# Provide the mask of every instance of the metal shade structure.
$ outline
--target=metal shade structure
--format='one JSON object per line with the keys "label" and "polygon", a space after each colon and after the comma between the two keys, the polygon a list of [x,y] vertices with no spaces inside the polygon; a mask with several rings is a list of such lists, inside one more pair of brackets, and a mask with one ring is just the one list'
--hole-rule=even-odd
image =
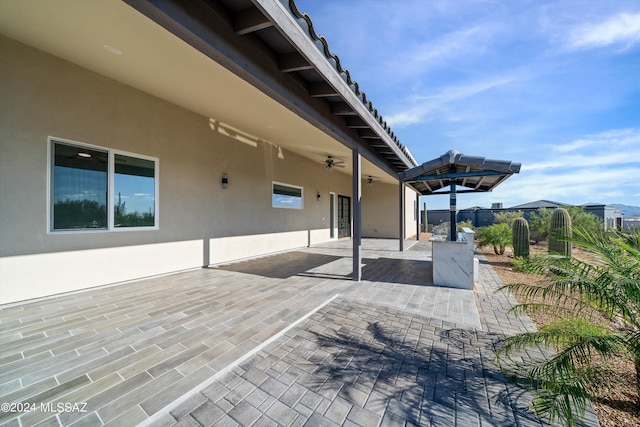
{"label": "metal shade structure", "polygon": [[456,240],[456,193],[488,192],[492,190],[512,175],[520,172],[521,164],[506,160],[496,160],[473,156],[467,156],[454,150],[450,150],[440,157],[398,174],[401,185],[408,183],[423,195],[450,194],[450,213],[451,219],[450,240]]}

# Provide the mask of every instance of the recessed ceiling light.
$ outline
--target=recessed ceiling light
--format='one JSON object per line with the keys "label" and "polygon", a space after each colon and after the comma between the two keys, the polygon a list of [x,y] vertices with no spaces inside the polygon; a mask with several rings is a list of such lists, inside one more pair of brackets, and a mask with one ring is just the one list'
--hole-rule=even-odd
{"label": "recessed ceiling light", "polygon": [[88,158],[92,157],[90,153],[83,152],[79,152],[78,155],[79,157]]}
{"label": "recessed ceiling light", "polygon": [[123,53],[122,51],[110,45],[105,44],[105,45],[102,46],[108,51],[114,54],[118,55],[122,55]]}

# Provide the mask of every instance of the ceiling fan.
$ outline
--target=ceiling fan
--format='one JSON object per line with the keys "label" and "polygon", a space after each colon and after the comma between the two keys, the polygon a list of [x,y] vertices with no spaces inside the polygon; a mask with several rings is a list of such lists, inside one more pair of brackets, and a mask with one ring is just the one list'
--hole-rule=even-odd
{"label": "ceiling fan", "polygon": [[368,186],[372,186],[374,183],[379,182],[378,178],[374,176],[368,175],[365,181]]}
{"label": "ceiling fan", "polygon": [[345,164],[344,160],[337,159],[331,155],[327,154],[327,159],[324,161],[326,169],[330,171],[335,167],[343,168],[345,167],[344,162]]}

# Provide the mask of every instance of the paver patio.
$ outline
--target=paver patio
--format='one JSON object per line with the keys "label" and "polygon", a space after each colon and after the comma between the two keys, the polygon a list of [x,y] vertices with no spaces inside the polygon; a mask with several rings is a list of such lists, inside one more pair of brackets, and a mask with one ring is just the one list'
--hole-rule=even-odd
{"label": "paver patio", "polygon": [[[533,328],[529,318],[506,317],[506,312],[516,301],[509,295],[494,292],[501,282],[489,264],[481,263],[480,280],[474,291],[433,287],[430,272],[430,243],[418,242],[401,254],[396,240],[363,240],[363,282],[351,282],[351,241],[345,240],[213,268],[209,268],[1,307],[0,340],[0,401],[37,404],[27,412],[0,412],[0,425],[297,425],[541,425],[526,408],[532,395],[509,383],[494,364],[494,343],[498,338]],[[56,412],[55,403],[78,403],[66,411]],[[598,425],[594,413],[590,411],[584,425]]]}

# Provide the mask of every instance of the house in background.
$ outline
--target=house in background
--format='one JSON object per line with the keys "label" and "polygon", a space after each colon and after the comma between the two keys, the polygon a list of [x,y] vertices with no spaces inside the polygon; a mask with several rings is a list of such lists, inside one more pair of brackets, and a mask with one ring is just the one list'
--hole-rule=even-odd
{"label": "house in background", "polygon": [[[485,208],[477,206],[458,211],[457,218],[458,221],[470,221],[474,227],[480,227],[492,225],[496,214],[507,212],[514,212],[521,211],[524,218],[529,219],[533,213],[542,208],[549,209],[554,209],[571,205],[563,203],[545,200],[539,200],[523,204],[504,208],[501,203],[494,203],[491,208]],[[623,224],[623,214],[618,208],[608,205],[594,204],[581,205],[586,213],[591,213],[603,221],[605,229],[612,228],[621,229]],[[433,227],[448,221],[449,210],[428,210],[427,214],[428,220],[428,224]]]}
{"label": "house in background", "polygon": [[[590,204],[579,205],[587,213],[591,213],[603,221],[605,229],[613,228],[622,229],[623,219],[623,214],[618,208],[609,205],[588,203]],[[544,200],[540,200],[538,201],[515,206],[513,206],[508,210],[518,210],[523,211],[523,215],[527,218],[539,208],[543,208],[553,209],[565,206],[572,206],[572,205]]]}
{"label": "house in background", "polygon": [[636,217],[629,218],[625,218],[623,222],[623,230],[639,230],[640,228],[640,216],[634,216]]}
{"label": "house in background", "polygon": [[405,238],[417,234],[418,191],[398,181],[397,174],[418,164],[398,140],[314,28],[310,19],[299,12],[294,3],[274,0],[167,1],[6,1],[0,7],[0,303],[7,303],[218,264],[343,238],[353,238],[354,279],[360,279],[360,237]]}

